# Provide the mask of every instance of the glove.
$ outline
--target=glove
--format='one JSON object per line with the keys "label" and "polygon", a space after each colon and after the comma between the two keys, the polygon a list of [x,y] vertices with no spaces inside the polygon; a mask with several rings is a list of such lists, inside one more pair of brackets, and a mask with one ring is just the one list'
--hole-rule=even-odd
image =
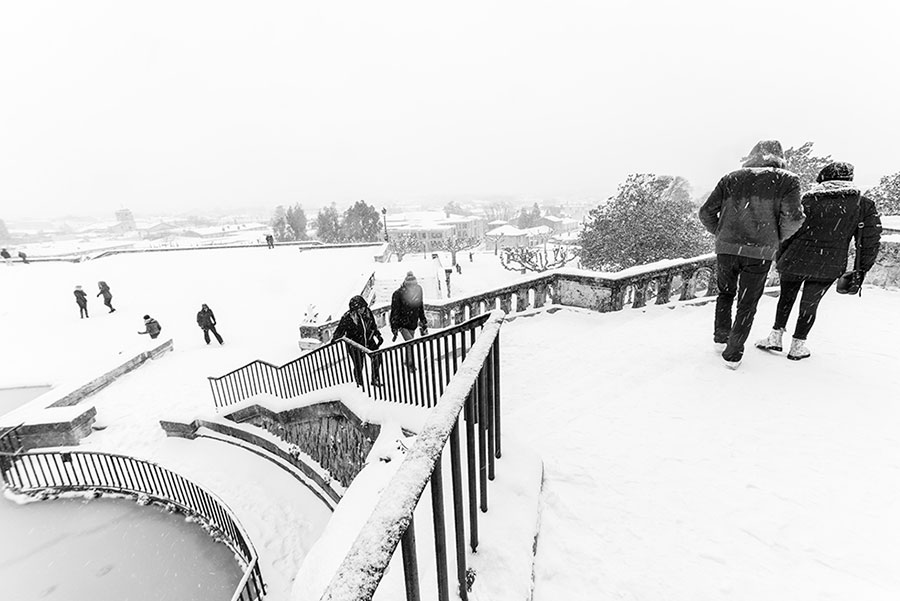
{"label": "glove", "polygon": [[423,325],[420,328],[420,332],[422,336],[428,335],[427,334],[427,326]]}
{"label": "glove", "polygon": [[393,337],[392,338],[392,342],[396,342],[398,335],[398,331],[396,330],[392,330]]}

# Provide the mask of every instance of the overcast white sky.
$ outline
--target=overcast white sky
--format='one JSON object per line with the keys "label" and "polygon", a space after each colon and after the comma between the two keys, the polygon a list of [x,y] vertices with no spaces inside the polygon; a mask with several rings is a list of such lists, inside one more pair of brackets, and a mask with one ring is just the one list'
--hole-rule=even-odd
{"label": "overcast white sky", "polygon": [[106,213],[126,205],[137,213],[300,202],[309,207],[365,199],[376,204],[452,195],[518,194],[550,197],[574,194],[608,197],[629,172],[653,172],[686,176],[698,191],[709,190],[759,138],[777,137],[787,147],[815,140],[817,152],[857,164],[857,181],[867,186],[900,169],[900,80],[898,76],[900,1],[675,1],[432,2],[160,1],[147,3],[89,0],[51,2],[29,0],[3,2],[0,14],[0,217]]}

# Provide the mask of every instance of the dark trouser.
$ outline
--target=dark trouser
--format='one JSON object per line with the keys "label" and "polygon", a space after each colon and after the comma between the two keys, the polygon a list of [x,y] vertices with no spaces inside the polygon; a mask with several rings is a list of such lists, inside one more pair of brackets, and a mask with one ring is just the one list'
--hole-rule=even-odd
{"label": "dark trouser", "polygon": [[788,276],[782,276],[780,295],[777,305],[774,328],[784,330],[786,327],[790,313],[802,286],[803,290],[800,302],[798,318],[793,337],[801,340],[805,340],[815,321],[817,312],[817,307],[834,280],[829,281],[795,278]]}
{"label": "dark trouser", "polygon": [[106,306],[111,310],[108,312],[112,312],[116,310],[112,307],[111,301],[112,297],[110,296],[104,296],[104,305]]}
{"label": "dark trouser", "polygon": [[89,317],[87,307],[88,306],[79,304],[80,317],[82,318]]}
{"label": "dark trouser", "polygon": [[203,328],[205,342],[208,344],[210,343],[210,333],[211,331],[221,346],[223,343],[223,339],[216,330],[215,325]]}
{"label": "dark trouser", "polygon": [[[357,348],[348,346],[347,351],[353,365],[353,372],[356,383],[361,386],[364,381],[363,374],[365,363],[365,353]],[[381,368],[382,358],[380,355],[372,356],[372,383],[381,382]]]}
{"label": "dark trouser", "polygon": [[[764,290],[767,275],[771,264],[771,260],[744,257],[735,255],[719,254],[717,258],[717,280],[719,291],[716,304],[714,335],[715,342],[728,344],[721,356],[728,361],[736,361],[742,358],[745,343],[749,335],[759,300]],[[737,297],[737,311],[732,325],[732,307]]]}
{"label": "dark trouser", "polygon": [[[410,371],[415,370],[415,363],[411,344],[406,348],[405,353],[404,363]],[[408,341],[413,339],[415,335],[415,330],[400,327],[399,331],[404,341]]]}

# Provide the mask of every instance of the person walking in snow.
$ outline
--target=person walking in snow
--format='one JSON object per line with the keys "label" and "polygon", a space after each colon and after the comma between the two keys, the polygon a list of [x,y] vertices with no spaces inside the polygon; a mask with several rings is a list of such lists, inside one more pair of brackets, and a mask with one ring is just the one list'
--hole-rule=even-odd
{"label": "person walking in snow", "polygon": [[793,360],[800,360],[811,356],[804,343],[816,319],[818,305],[835,280],[846,271],[849,243],[856,237],[860,250],[860,267],[857,277],[861,283],[867,271],[874,265],[880,245],[881,225],[879,214],[873,201],[865,197],[853,182],[854,166],[845,162],[831,162],[822,169],[817,178],[817,184],[803,195],[802,204],[806,218],[799,230],[782,244],[777,262],[777,269],[780,274],[780,292],[772,331],[768,337],[757,342],[756,346],[763,350],[782,352],[782,339],[793,306],[802,289],[798,316],[787,358]]}
{"label": "person walking in snow", "polygon": [[267,248],[272,249],[274,248],[274,239],[273,235],[269,234],[268,233],[265,237],[265,239],[267,244]]}
{"label": "person walking in snow", "polygon": [[2,257],[7,265],[10,264],[11,256],[9,252],[6,248],[2,248],[1,250],[0,248],[0,257]]}
{"label": "person walking in snow", "polygon": [[[332,339],[336,341],[342,338],[352,341],[369,350],[377,350],[383,343],[383,338],[378,328],[373,314],[363,296],[356,295],[349,300],[349,309],[341,318]],[[352,345],[348,345],[348,353],[353,364],[354,377],[358,385],[363,385],[363,373],[365,358],[365,352]],[[373,356],[372,369],[372,384],[376,386],[382,386],[381,373],[381,356]]]}
{"label": "person walking in snow", "polygon": [[202,304],[201,310],[197,314],[197,321],[198,325],[203,331],[205,341],[207,345],[210,344],[210,332],[214,335],[219,344],[223,345],[223,339],[217,331],[216,328],[216,319],[212,311],[207,304]]}
{"label": "person walking in snow", "polygon": [[[393,294],[389,321],[394,341],[396,341],[399,332],[405,341],[411,340],[415,334],[415,330],[418,326],[423,336],[427,334],[427,321],[424,309],[422,287],[418,285],[415,275],[409,270],[402,284]],[[407,347],[404,362],[410,372],[415,372],[416,369],[411,347]]]}
{"label": "person walking in snow", "polygon": [[[742,168],[723,176],[699,211],[699,219],[716,240],[718,293],[714,323],[714,342],[727,368],[737,369],[742,361],[745,342],[749,335],[759,300],[763,292],[768,271],[781,243],[789,238],[799,229],[804,217],[800,199],[800,184],[798,176],[786,170],[782,145],[776,140],[765,140],[757,143],[745,159]],[[732,323],[732,309],[737,298],[737,309]]]}
{"label": "person walking in snow", "polygon": [[109,309],[109,313],[115,312],[115,308],[113,308],[111,303],[112,295],[108,285],[105,281],[99,281],[98,285],[100,292],[95,296],[103,296],[104,303]]}
{"label": "person walking in snow", "polygon": [[17,254],[18,256],[24,264],[28,264],[27,256],[25,252],[20,250]]}
{"label": "person walking in snow", "polygon": [[85,293],[80,285],[76,285],[74,292],[74,294],[80,313],[80,319],[89,318],[87,307],[87,297]]}
{"label": "person walking in snow", "polygon": [[139,331],[138,334],[148,334],[151,339],[156,339],[159,335],[162,329],[160,324],[155,319],[148,315],[144,315],[143,318],[145,327],[145,331]]}

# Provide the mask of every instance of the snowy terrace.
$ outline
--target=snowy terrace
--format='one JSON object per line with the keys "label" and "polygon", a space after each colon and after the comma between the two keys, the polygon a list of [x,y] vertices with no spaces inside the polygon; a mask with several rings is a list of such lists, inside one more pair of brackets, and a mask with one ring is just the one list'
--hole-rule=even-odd
{"label": "snowy terrace", "polygon": [[[800,363],[749,348],[740,371],[724,370],[711,344],[713,305],[703,299],[601,313],[556,304],[514,313],[501,329],[501,373],[504,457],[497,460],[497,510],[484,515],[484,545],[470,562],[478,571],[471,599],[511,599],[532,588],[529,575],[511,568],[523,554],[529,558],[536,514],[526,506],[531,496],[509,494],[518,455],[533,451],[543,460],[538,536],[533,566],[533,598],[539,601],[561,599],[896,599],[900,594],[899,521],[893,517],[900,492],[900,431],[898,425],[900,292],[867,286],[861,298],[826,295],[809,342],[813,357]],[[166,438],[158,420],[208,415],[211,404],[206,378],[260,357],[279,364],[296,355],[297,298],[305,288],[258,267],[265,260],[280,261],[276,251],[237,251],[231,273],[198,260],[187,277],[181,268],[170,274],[148,258],[122,256],[88,264],[0,270],[4,289],[31,295],[2,299],[0,326],[18,345],[4,350],[2,385],[56,383],[150,341],[124,342],[120,332],[139,328],[135,315],[149,310],[175,338],[174,351],[126,376],[90,399],[105,430],[88,435],[81,446],[127,454],[158,462],[215,491],[241,519],[257,549],[271,600],[304,599],[296,579],[309,578],[328,551],[316,548],[331,511],[283,471],[241,449],[213,441]],[[95,301],[98,325],[75,320],[70,286],[77,276],[89,291],[96,279],[106,279],[123,300],[119,312],[107,316]],[[200,302],[209,302],[216,311],[227,346],[206,348],[191,318]],[[774,312],[775,298],[762,299],[750,341],[767,334]],[[313,269],[308,265],[274,263],[276,269]],[[162,310],[143,309],[152,299]],[[199,292],[216,291],[215,302]]]}

